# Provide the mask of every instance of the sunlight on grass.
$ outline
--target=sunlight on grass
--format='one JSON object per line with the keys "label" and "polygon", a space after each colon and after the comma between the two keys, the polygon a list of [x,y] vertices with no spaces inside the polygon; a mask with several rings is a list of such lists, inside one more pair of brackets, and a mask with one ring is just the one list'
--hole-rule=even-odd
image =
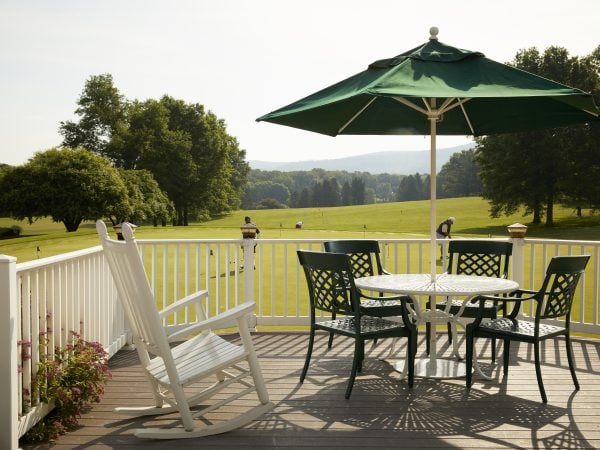
{"label": "sunlight on grass", "polygon": [[[153,227],[145,224],[136,231],[137,238],[175,239],[194,238],[239,238],[244,216],[249,214],[261,230],[261,238],[277,239],[320,238],[412,238],[427,237],[429,233],[429,201],[387,203],[348,207],[237,211],[217,219],[201,223],[194,223],[187,227]],[[556,226],[552,228],[528,225],[529,218],[518,214],[493,219],[488,217],[488,203],[480,198],[438,199],[437,206],[438,222],[451,215],[458,218],[452,233],[457,237],[507,237],[506,226],[519,221],[530,226],[526,237],[585,240],[600,240],[600,216],[590,216],[589,211],[584,211],[584,217],[577,217],[571,209],[557,207],[555,213]],[[22,237],[0,240],[0,253],[16,256],[19,262],[45,257],[99,245],[93,222],[83,224],[77,232],[67,234],[62,224],[47,219],[39,220],[30,225],[26,221],[20,222],[7,218],[0,218],[0,227],[22,226]],[[295,223],[300,220],[304,222],[303,229],[295,229]]]}

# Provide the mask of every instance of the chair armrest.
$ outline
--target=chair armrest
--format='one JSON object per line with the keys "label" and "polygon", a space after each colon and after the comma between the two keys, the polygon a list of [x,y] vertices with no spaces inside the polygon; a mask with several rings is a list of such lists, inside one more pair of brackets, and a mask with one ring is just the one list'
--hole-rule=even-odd
{"label": "chair armrest", "polygon": [[[532,291],[519,289],[508,294],[513,296],[502,296],[484,295],[480,295],[470,301],[475,302],[484,302],[485,300],[489,300],[507,302],[518,302],[527,301],[533,299],[537,299],[538,291]],[[523,298],[522,294],[531,294]]]}
{"label": "chair armrest", "polygon": [[195,323],[168,336],[168,340],[171,342],[192,334],[198,333],[202,331],[230,326],[232,321],[241,317],[250,315],[255,310],[255,302],[246,302],[215,316],[203,321]]}
{"label": "chair armrest", "polygon": [[187,296],[175,302],[163,309],[159,311],[159,317],[162,318],[179,310],[185,307],[190,306],[204,298],[208,297],[208,290],[201,290]]}
{"label": "chair armrest", "polygon": [[407,296],[401,294],[397,295],[383,296],[371,296],[364,293],[360,290],[359,291],[360,297],[372,300],[386,301],[391,300],[399,300],[404,297],[406,297]]}
{"label": "chair armrest", "polygon": [[[518,315],[522,303],[531,300],[538,300],[537,291],[530,291],[518,290],[510,293],[512,295],[517,295],[519,296],[508,297],[488,295],[481,295],[471,299],[471,303],[479,303],[476,317],[473,323],[473,326],[478,326],[482,319],[486,301],[490,301],[501,302],[504,306],[504,316],[513,319]],[[507,313],[508,303],[514,303],[515,305],[510,313]],[[530,294],[534,294],[525,297],[521,296],[523,293]]]}

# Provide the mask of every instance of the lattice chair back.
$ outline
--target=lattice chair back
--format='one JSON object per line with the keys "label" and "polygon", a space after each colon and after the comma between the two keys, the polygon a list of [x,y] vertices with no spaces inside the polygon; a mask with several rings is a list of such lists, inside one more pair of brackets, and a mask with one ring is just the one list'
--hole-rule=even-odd
{"label": "lattice chair back", "polygon": [[325,252],[336,253],[343,253],[349,255],[354,278],[359,278],[367,276],[380,275],[385,273],[380,258],[380,251],[378,242],[374,240],[341,240],[337,241],[328,241],[324,243]]}
{"label": "lattice chair back", "polygon": [[501,277],[506,278],[508,275],[509,261],[512,254],[512,242],[485,241],[463,240],[452,240],[449,245],[449,255],[448,273],[494,277]]}
{"label": "lattice chair back", "polygon": [[536,309],[536,320],[549,319],[562,317],[566,317],[568,322],[570,317],[571,309],[578,283],[590,258],[587,254],[580,256],[560,256],[552,258],[548,266],[543,284],[539,292],[541,297]]}
{"label": "lattice chair back", "polygon": [[347,315],[355,315],[359,305],[358,291],[355,286],[350,265],[350,259],[347,254],[298,251],[298,258],[305,272],[308,284],[309,296],[311,307],[311,315],[317,310],[333,313],[339,313]]}

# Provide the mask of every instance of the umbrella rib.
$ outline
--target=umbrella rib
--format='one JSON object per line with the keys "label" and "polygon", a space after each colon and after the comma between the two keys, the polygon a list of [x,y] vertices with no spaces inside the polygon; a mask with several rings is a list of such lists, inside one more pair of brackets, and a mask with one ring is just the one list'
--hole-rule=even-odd
{"label": "umbrella rib", "polygon": [[471,131],[471,134],[474,135],[474,129],[467,113],[464,107],[463,103],[461,103],[460,106],[466,121]]}
{"label": "umbrella rib", "polygon": [[[460,105],[461,110],[469,128],[471,130],[471,134],[474,135],[474,129],[471,122],[469,117],[464,107],[464,103],[472,99],[470,98],[465,98],[461,99],[455,98],[448,98],[444,103],[439,110],[442,114]],[[455,103],[451,102],[455,101]]]}
{"label": "umbrella rib", "polygon": [[355,114],[345,123],[339,128],[336,134],[341,134],[345,129],[351,123],[367,108],[369,107],[372,102],[374,102],[377,97],[372,97],[367,104],[366,104]]}
{"label": "umbrella rib", "polygon": [[407,99],[402,97],[393,97],[395,100],[425,115],[429,115],[430,112],[427,110],[418,106],[414,103]]}

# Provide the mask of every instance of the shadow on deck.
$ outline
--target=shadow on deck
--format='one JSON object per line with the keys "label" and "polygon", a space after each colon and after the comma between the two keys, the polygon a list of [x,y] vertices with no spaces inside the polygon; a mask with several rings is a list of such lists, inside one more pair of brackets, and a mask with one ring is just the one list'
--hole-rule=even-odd
{"label": "shadow on deck", "polygon": [[[558,448],[563,449],[600,448],[600,341],[573,339],[580,391],[574,391],[565,355],[563,341],[549,342],[543,347],[544,361],[542,368],[549,404],[541,403],[535,375],[532,347],[514,344],[511,348],[511,364],[508,380],[489,360],[489,347],[479,347],[480,361],[485,370],[494,373],[491,382],[475,376],[473,388],[468,392],[464,386],[464,379],[436,380],[417,378],[413,389],[409,389],[406,382],[398,380],[399,375],[385,359],[388,349],[385,341],[367,349],[363,371],[357,378],[351,398],[345,401],[344,394],[351,363],[352,341],[336,336],[333,348],[327,351],[325,334],[317,338],[311,366],[304,384],[298,382],[305,355],[307,333],[258,333],[254,337],[266,381],[275,409],[260,420],[240,429],[221,435],[178,441],[152,441],[135,438],[132,434],[135,428],[151,426],[174,426],[178,420],[176,415],[153,418],[130,419],[111,412],[115,406],[150,403],[151,399],[135,351],[121,351],[110,361],[114,377],[108,384],[104,399],[81,419],[81,428],[62,437],[53,445],[23,447],[28,449],[173,448],[263,449],[330,448],[495,448],[518,449]],[[441,334],[438,340],[442,356],[451,353]],[[422,332],[418,353],[424,354],[425,347]],[[398,359],[404,356],[404,347],[399,347]]]}

